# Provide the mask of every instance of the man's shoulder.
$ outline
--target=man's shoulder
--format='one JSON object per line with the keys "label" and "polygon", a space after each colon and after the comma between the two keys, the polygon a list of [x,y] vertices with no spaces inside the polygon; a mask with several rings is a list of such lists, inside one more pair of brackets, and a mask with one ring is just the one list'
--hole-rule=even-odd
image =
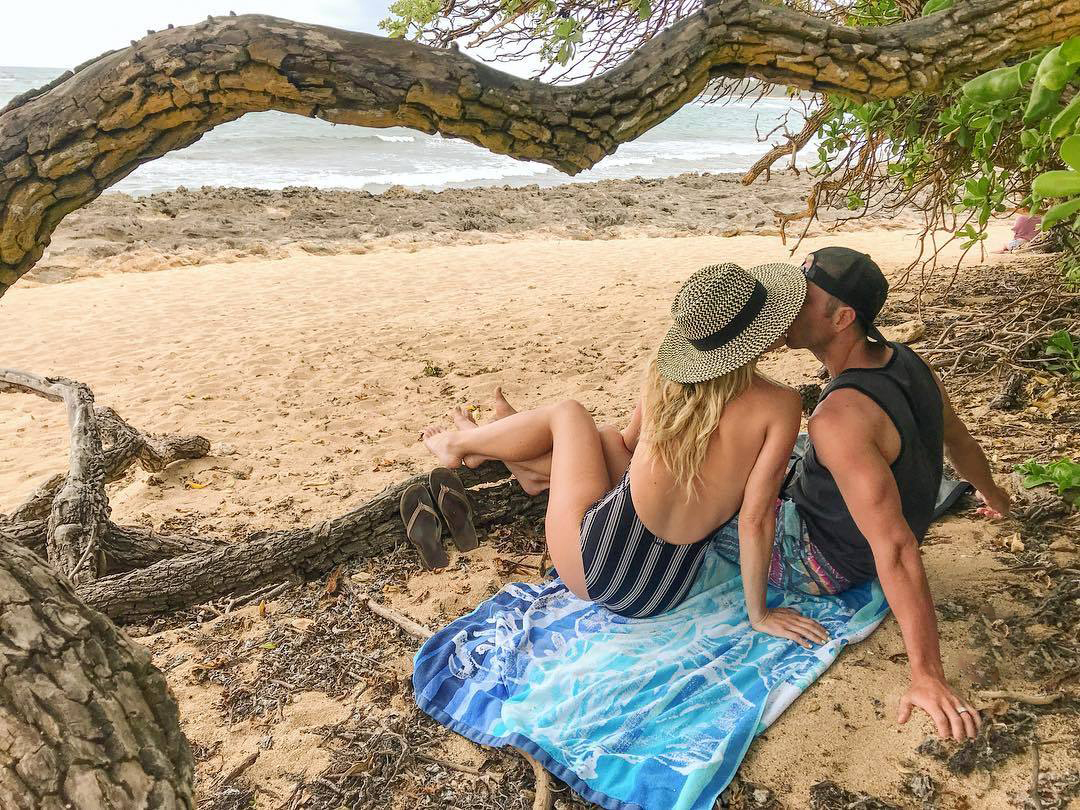
{"label": "man's shoulder", "polygon": [[813,443],[819,447],[828,444],[858,444],[862,441],[873,441],[882,418],[887,418],[877,403],[856,388],[841,388],[832,392],[820,402],[808,420],[808,432]]}

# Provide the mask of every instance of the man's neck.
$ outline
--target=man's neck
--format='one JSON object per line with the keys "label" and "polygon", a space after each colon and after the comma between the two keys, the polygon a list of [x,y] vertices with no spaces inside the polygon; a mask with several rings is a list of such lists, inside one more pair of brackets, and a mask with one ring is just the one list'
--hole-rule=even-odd
{"label": "man's neck", "polygon": [[844,371],[850,368],[872,368],[884,365],[889,351],[886,347],[868,340],[865,336],[853,333],[849,331],[836,336],[826,344],[818,347],[811,347],[811,351],[826,368],[831,378],[835,378]]}

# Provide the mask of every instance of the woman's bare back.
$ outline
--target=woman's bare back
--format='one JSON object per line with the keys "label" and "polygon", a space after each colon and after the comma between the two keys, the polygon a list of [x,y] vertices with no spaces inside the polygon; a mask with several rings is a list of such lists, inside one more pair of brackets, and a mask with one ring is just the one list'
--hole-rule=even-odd
{"label": "woman's bare back", "polygon": [[630,466],[630,485],[632,500],[639,519],[654,535],[674,544],[693,543],[707,536],[737,513],[742,503],[748,479],[771,431],[787,434],[792,423],[797,426],[801,407],[800,397],[793,389],[756,374],[749,388],[727,404],[711,439],[701,470],[699,488],[689,502],[669,472],[654,454],[647,438],[643,437],[635,450]]}

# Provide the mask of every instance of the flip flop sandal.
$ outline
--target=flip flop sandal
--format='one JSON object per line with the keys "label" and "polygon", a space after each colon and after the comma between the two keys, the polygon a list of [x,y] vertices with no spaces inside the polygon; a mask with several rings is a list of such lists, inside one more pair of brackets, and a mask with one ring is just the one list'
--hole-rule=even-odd
{"label": "flip flop sandal", "polygon": [[452,538],[459,551],[469,551],[478,547],[478,540],[473,522],[473,510],[464,487],[458,475],[448,468],[435,468],[429,475],[429,487],[437,506],[445,521]]}
{"label": "flip flop sandal", "polygon": [[400,501],[400,514],[404,524],[406,536],[418,551],[423,565],[428,570],[448,567],[449,561],[441,542],[442,534],[442,523],[427,488],[421,482],[409,486],[402,493]]}

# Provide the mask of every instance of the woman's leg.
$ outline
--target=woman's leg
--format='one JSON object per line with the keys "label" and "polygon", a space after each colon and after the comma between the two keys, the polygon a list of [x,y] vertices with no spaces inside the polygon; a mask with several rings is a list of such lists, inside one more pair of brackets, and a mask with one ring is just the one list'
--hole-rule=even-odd
{"label": "woman's leg", "polygon": [[[528,495],[536,495],[548,489],[550,482],[551,458],[550,452],[536,458],[518,462],[503,462]],[[618,484],[629,465],[632,455],[626,447],[622,432],[611,426],[602,426],[599,430],[611,487]],[[500,387],[496,387],[494,394],[494,405],[495,421],[519,412],[505,399]],[[468,411],[459,406],[451,414],[455,425],[460,429],[469,429],[478,426]],[[463,462],[468,466],[473,467],[486,460],[478,457],[466,457]]]}
{"label": "woman's leg", "polygon": [[468,430],[444,431],[438,428],[427,428],[423,434],[425,443],[443,465],[457,467],[465,456],[476,456],[514,462],[531,460],[551,452],[550,492],[545,525],[548,550],[558,573],[570,590],[582,599],[588,599],[581,553],[580,528],[585,511],[609,490],[610,482],[599,432],[590,414],[576,401],[567,401],[560,404],[523,412]]}

